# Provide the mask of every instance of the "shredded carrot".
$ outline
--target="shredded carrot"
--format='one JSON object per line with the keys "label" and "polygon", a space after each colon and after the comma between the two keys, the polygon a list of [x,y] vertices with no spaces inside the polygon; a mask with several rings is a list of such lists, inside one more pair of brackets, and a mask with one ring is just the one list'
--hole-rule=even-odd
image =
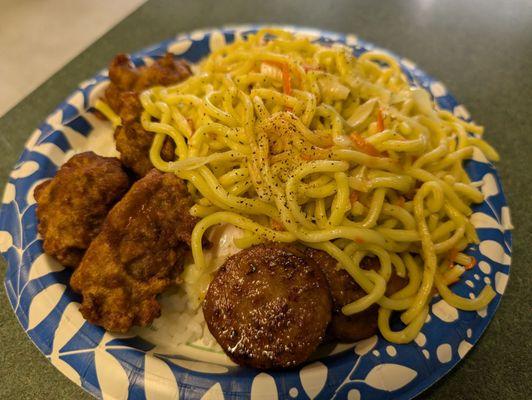
{"label": "shredded carrot", "polygon": [[350,138],[354,145],[361,151],[369,155],[374,156],[381,156],[380,152],[372,145],[369,143],[361,136],[357,133],[354,132],[350,134]]}
{"label": "shredded carrot", "polygon": [[265,61],[265,63],[275,67],[281,69],[282,74],[283,86],[283,90],[284,94],[291,95],[292,90],[291,81],[291,77],[289,68],[287,63],[274,61]]}
{"label": "shredded carrot", "polygon": [[318,71],[320,70],[319,66],[317,66],[309,64],[302,64],[302,68],[306,71],[304,72],[313,71]]}
{"label": "shredded carrot", "polygon": [[404,208],[406,200],[405,200],[404,196],[399,196],[397,200],[396,205],[402,208]]}
{"label": "shredded carrot", "polygon": [[457,249],[456,248],[452,248],[450,251],[449,256],[449,268],[452,268],[455,260],[458,253]]}
{"label": "shredded carrot", "polygon": [[361,238],[355,238],[355,240],[354,241],[359,244],[363,244],[366,242]]}
{"label": "shredded carrot", "polygon": [[320,159],[320,157],[318,155],[305,153],[300,153],[300,157],[304,160],[307,161],[311,161]]}
{"label": "shredded carrot", "polygon": [[354,190],[350,192],[350,201],[352,205],[357,202],[358,198],[358,191]]}
{"label": "shredded carrot", "polygon": [[283,86],[283,90],[285,94],[290,95],[291,95],[292,90],[291,85],[291,76],[287,64],[283,63],[282,66]]}
{"label": "shredded carrot", "polygon": [[475,257],[473,256],[469,256],[471,260],[464,268],[467,270],[471,269],[476,265],[477,261]]}
{"label": "shredded carrot", "polygon": [[379,132],[382,132],[384,129],[384,122],[382,110],[379,108],[377,112],[377,128]]}
{"label": "shredded carrot", "polygon": [[277,231],[285,231],[285,228],[283,224],[279,221],[275,219],[271,219],[271,225],[272,229],[276,230]]}
{"label": "shredded carrot", "polygon": [[328,157],[330,153],[328,150],[320,148],[314,147],[313,149],[306,153],[300,153],[300,157],[304,160],[306,161],[319,160],[324,159]]}

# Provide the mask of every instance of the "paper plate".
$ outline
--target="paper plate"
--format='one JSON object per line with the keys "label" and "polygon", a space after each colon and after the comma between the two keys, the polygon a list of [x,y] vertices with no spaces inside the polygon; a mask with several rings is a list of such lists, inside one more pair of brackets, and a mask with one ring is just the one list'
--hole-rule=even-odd
{"label": "paper plate", "polygon": [[[309,399],[411,399],[451,370],[471,349],[493,317],[507,283],[511,257],[511,225],[508,208],[496,170],[479,151],[467,163],[467,171],[473,181],[480,182],[486,200],[474,208],[473,221],[481,241],[480,245],[470,247],[468,251],[479,261],[452,290],[465,297],[478,295],[485,284],[492,284],[498,294],[486,309],[476,312],[459,311],[435,296],[427,322],[414,342],[403,345],[389,343],[380,336],[375,336],[292,370],[260,372],[255,370],[218,364],[208,352],[196,349],[185,354],[159,354],[153,344],[136,337],[118,337],[86,322],[78,312],[80,298],[68,288],[70,273],[43,253],[41,239],[38,234],[33,190],[39,182],[54,175],[59,166],[77,149],[84,148],[87,142],[102,134],[111,135],[110,125],[96,118],[91,108],[108,81],[106,70],[82,83],[76,91],[58,107],[30,137],[20,158],[10,175],[3,197],[0,218],[0,250],[8,263],[5,285],[10,302],[24,330],[39,349],[62,373],[96,397],[112,399]],[[182,35],[133,54],[135,64],[140,65],[169,51],[192,62],[196,62],[237,35],[256,30],[257,26],[241,26],[219,30],[204,30]],[[428,76],[410,61],[394,54],[411,82],[430,91],[439,107],[448,110],[465,119],[469,119],[469,114],[446,89],[442,83]],[[352,47],[356,55],[377,47],[354,36],[303,28],[290,27],[299,34],[326,42],[340,42]]]}

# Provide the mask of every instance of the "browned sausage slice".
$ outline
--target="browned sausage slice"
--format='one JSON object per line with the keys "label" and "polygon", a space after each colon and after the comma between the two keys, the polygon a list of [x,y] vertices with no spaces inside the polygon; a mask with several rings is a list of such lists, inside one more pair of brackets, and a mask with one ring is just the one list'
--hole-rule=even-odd
{"label": "browned sausage slice", "polygon": [[[341,269],[337,269],[337,261],[328,254],[322,251],[308,248],[306,251],[306,255],[316,262],[321,268],[326,277],[331,293],[333,304],[333,309],[332,320],[329,328],[328,333],[339,341],[352,342],[367,338],[377,333],[377,316],[378,306],[375,305],[360,313],[349,316],[344,315],[341,311],[342,307],[365,296],[366,292],[359,286],[345,270]],[[387,286],[388,286],[386,294],[391,295],[406,285],[406,281],[393,273]],[[377,258],[371,258],[367,257],[362,260],[361,267],[364,269],[378,270],[380,266]]]}
{"label": "browned sausage slice", "polygon": [[211,283],[203,305],[204,315],[210,331],[230,358],[238,364],[262,369],[291,367],[306,361],[322,340],[331,318],[331,302],[327,281],[318,266],[296,249],[272,244],[261,244],[239,252],[228,259],[219,270]]}

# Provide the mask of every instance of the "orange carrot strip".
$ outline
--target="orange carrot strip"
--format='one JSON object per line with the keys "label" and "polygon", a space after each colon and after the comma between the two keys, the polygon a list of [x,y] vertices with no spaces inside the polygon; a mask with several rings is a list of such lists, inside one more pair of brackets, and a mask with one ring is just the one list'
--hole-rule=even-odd
{"label": "orange carrot strip", "polygon": [[275,219],[271,219],[271,225],[272,229],[273,229],[277,231],[285,231],[284,225],[279,221]]}
{"label": "orange carrot strip", "polygon": [[470,263],[463,267],[467,270],[471,269],[476,265],[477,261],[475,257],[473,256],[469,256],[471,260]]}
{"label": "orange carrot strip", "polygon": [[281,69],[282,74],[283,86],[283,90],[284,94],[291,95],[292,90],[291,83],[291,78],[290,71],[287,64],[283,62],[271,61],[264,61],[265,63],[275,67]]}
{"label": "orange carrot strip", "polygon": [[361,151],[369,155],[374,156],[381,156],[380,152],[372,145],[369,143],[361,136],[357,133],[354,132],[350,134],[350,138],[354,145]]}
{"label": "orange carrot strip", "polygon": [[308,64],[302,64],[302,68],[306,71],[304,72],[313,71],[318,71],[321,69],[317,66]]}
{"label": "orange carrot strip", "polygon": [[453,264],[458,253],[457,249],[456,248],[452,248],[450,251],[449,256],[449,268],[452,268],[453,266]]}
{"label": "orange carrot strip", "polygon": [[303,160],[307,161],[311,161],[317,159],[313,156],[305,153],[301,153],[300,156]]}
{"label": "orange carrot strip", "polygon": [[283,87],[284,94],[291,95],[292,90],[291,83],[291,76],[287,64],[282,64]]}
{"label": "orange carrot strip", "polygon": [[397,206],[402,207],[402,209],[405,205],[405,201],[406,201],[404,197],[403,196],[399,196],[397,200]]}
{"label": "orange carrot strip", "polygon": [[384,129],[384,122],[382,110],[379,108],[377,112],[377,128],[379,132],[382,132]]}
{"label": "orange carrot strip", "polygon": [[352,205],[358,200],[358,191],[354,190],[350,192],[350,201]]}

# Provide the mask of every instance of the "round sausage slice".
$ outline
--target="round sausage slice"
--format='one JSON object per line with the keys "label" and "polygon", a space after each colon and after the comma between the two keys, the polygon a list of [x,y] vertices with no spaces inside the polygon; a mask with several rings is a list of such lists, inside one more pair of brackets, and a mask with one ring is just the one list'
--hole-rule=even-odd
{"label": "round sausage slice", "polygon": [[[329,326],[328,333],[336,339],[345,342],[353,342],[367,338],[377,333],[378,306],[374,305],[370,307],[362,312],[349,316],[342,313],[341,308],[350,303],[363,297],[366,293],[345,270],[337,268],[338,262],[328,254],[322,251],[309,248],[304,253],[310,258],[321,268],[326,277],[331,293],[333,303],[332,320]],[[393,272],[387,286],[386,295],[390,295],[402,289],[407,283],[405,279],[399,277]],[[361,263],[361,268],[368,270],[377,270],[381,267],[377,258],[365,257]]]}
{"label": "round sausage slice", "polygon": [[229,258],[219,270],[210,285],[203,306],[203,312],[210,331],[229,357],[240,365],[263,369],[292,367],[307,360],[324,338],[327,327],[331,319],[331,299],[326,279],[318,266],[301,252],[295,248],[271,244],[261,244],[241,251]]}

